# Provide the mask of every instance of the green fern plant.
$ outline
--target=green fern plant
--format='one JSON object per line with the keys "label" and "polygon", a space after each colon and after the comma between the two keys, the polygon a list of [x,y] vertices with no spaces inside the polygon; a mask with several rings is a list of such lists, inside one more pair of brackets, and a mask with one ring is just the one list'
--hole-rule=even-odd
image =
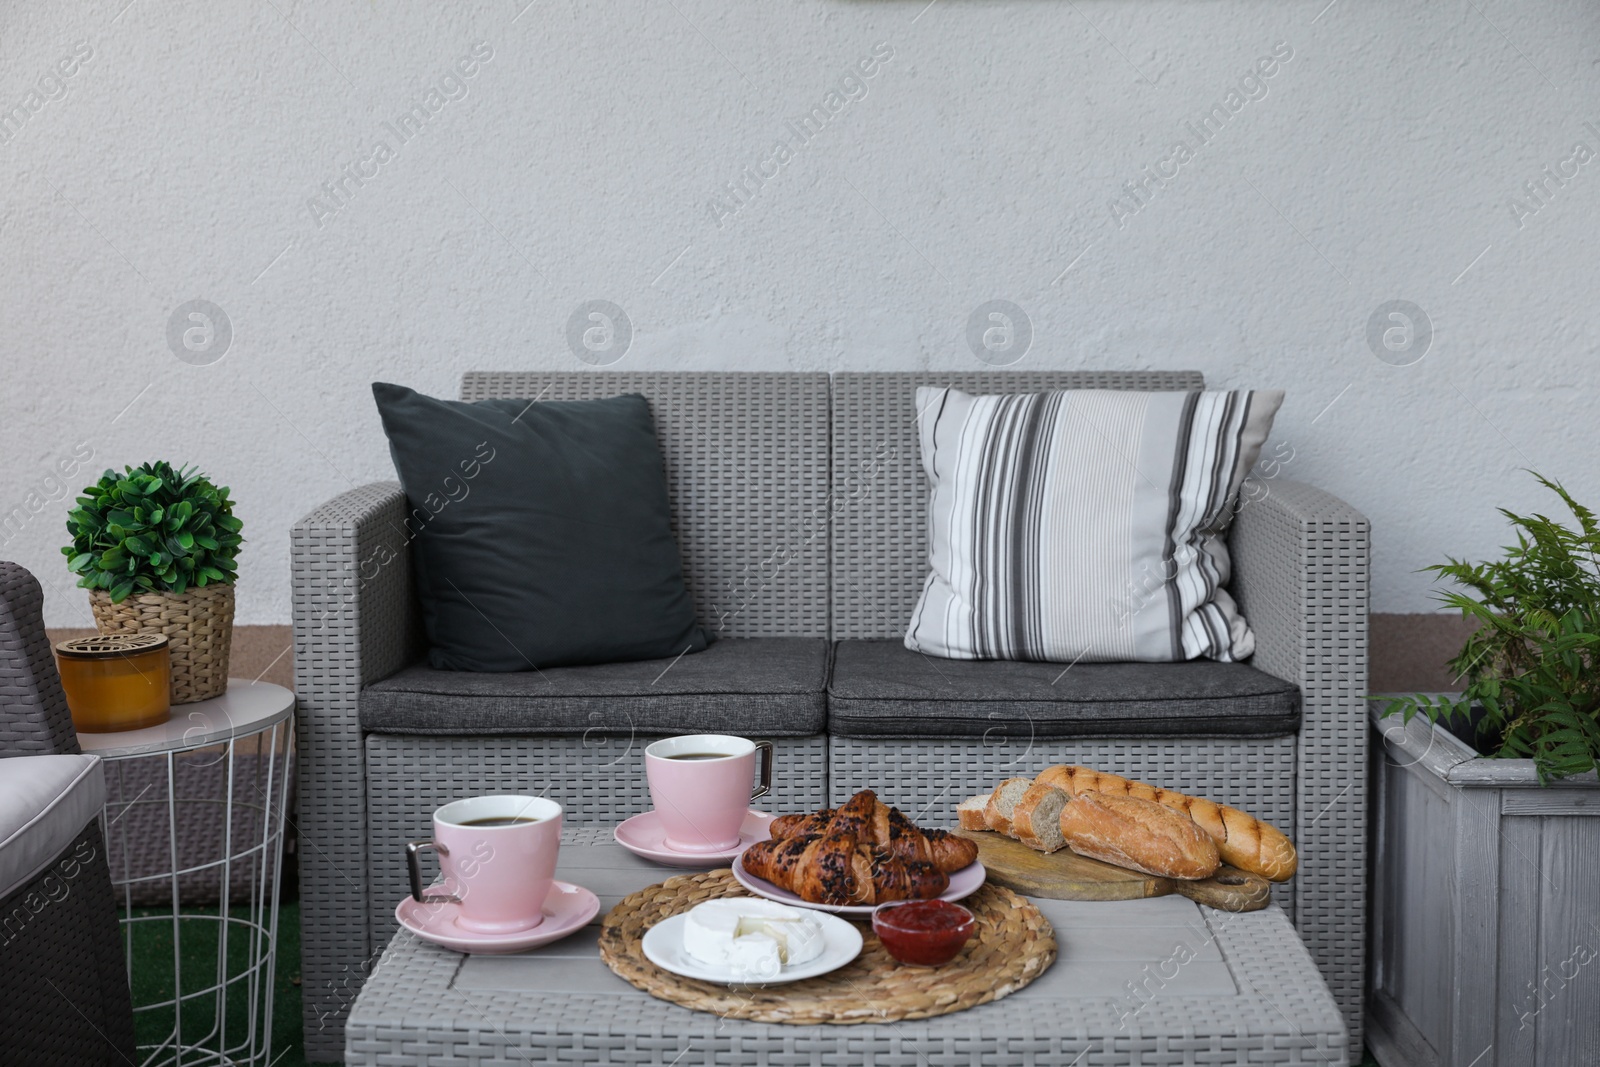
{"label": "green fern plant", "polygon": [[1441,593],[1439,598],[1479,625],[1449,667],[1466,685],[1458,698],[1411,695],[1389,702],[1384,714],[1401,714],[1407,722],[1420,711],[1436,722],[1466,721],[1475,707],[1483,708],[1478,737],[1485,757],[1532,759],[1542,782],[1595,769],[1600,753],[1600,531],[1595,514],[1575,501],[1562,485],[1531,471],[1537,480],[1558,495],[1576,521],[1576,529],[1541,514],[1526,516],[1500,509],[1516,530],[1517,544],[1504,547],[1505,558],[1474,564],[1454,559],[1425,569],[1451,579],[1465,590]]}
{"label": "green fern plant", "polygon": [[124,468],[123,474],[107,469],[97,484],[84,490],[66,521],[72,543],[61,549],[80,587],[105,590],[115,603],[137,592],[166,591],[181,594],[190,588],[234,581],[242,522],[233,516],[228,487],[218,487],[192,468],[176,469],[164,462]]}

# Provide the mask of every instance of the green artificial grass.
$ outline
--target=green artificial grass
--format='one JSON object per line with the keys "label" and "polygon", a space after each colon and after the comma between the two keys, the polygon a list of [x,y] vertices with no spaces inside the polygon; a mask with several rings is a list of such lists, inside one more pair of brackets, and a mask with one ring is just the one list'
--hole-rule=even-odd
{"label": "green artificial grass", "polygon": [[[305,1067],[301,1036],[300,929],[298,902],[280,906],[274,996],[271,1059],[272,1067]],[[175,983],[171,916],[160,909],[136,909],[131,945],[133,1003],[147,1004],[172,998]],[[178,961],[186,994],[215,983],[219,950],[217,907],[184,907],[188,917],[180,920],[182,953]],[[183,1002],[183,1036],[185,1041],[216,1049],[218,1016],[216,993],[208,993]],[[227,1047],[239,1047],[247,1037],[247,983],[241,980],[230,985],[223,1024]],[[136,1038],[142,1047],[167,1040],[173,1031],[174,1017],[172,1007],[136,1012]],[[227,949],[229,975],[243,971],[247,945],[241,927],[230,928]]]}

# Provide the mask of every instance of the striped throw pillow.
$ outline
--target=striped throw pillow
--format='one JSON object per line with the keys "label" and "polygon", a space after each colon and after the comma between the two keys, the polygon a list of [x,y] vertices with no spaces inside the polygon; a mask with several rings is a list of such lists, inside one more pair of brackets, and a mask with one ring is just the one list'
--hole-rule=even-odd
{"label": "striped throw pillow", "polygon": [[1116,661],[1239,660],[1253,653],[1253,635],[1225,588],[1231,575],[1225,536],[1242,483],[1257,458],[1284,395],[1281,391],[1154,392],[1071,390],[1019,395],[973,396],[956,390],[922,387],[916,391],[922,462],[930,483],[930,573],[906,634],[907,648],[946,658],[1073,662]]}

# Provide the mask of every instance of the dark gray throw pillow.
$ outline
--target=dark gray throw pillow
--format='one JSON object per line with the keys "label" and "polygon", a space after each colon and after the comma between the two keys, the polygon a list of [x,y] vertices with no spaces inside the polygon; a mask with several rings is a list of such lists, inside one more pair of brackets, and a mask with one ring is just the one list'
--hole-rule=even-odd
{"label": "dark gray throw pillow", "polygon": [[687,591],[670,516],[663,464],[647,399],[637,394],[583,401],[490,400],[473,403],[435,399],[396,384],[374,383],[373,391],[408,504],[406,524],[433,668],[487,672],[525,671],[544,667],[673,657],[707,647]]}

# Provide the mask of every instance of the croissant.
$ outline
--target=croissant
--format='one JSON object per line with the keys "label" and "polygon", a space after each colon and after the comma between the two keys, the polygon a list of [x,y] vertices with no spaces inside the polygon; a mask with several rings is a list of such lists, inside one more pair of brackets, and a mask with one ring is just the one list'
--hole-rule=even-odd
{"label": "croissant", "polygon": [[849,833],[870,846],[908,862],[928,862],[947,873],[962,869],[978,859],[976,843],[939,829],[924,830],[916,826],[900,811],[879,801],[872,790],[863,790],[835,809],[825,809],[810,814],[781,816],[774,820],[769,831],[772,840],[831,833]]}
{"label": "croissant", "polygon": [[807,835],[818,835],[824,832],[833,816],[835,809],[827,808],[812,813],[779,815],[769,825],[769,837],[774,840]]}
{"label": "croissant", "polygon": [[746,872],[793,893],[808,902],[839,906],[879,904],[886,901],[937,898],[949,885],[948,876],[930,863],[902,860],[884,850],[874,848],[845,831],[820,835],[809,834],[759,842],[744,850],[740,859]]}

